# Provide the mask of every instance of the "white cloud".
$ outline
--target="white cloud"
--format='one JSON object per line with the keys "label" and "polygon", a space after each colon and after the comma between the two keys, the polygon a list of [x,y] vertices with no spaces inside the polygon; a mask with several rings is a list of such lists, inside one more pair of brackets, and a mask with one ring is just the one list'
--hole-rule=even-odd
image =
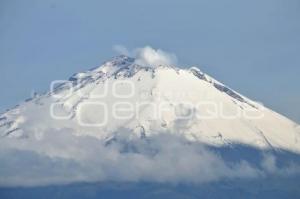
{"label": "white cloud", "polygon": [[166,52],[162,50],[158,49],[157,50],[152,48],[148,46],[145,47],[136,49],[135,52],[136,63],[142,65],[152,66],[165,65],[176,65],[177,63],[177,58],[174,54]]}
{"label": "white cloud", "polygon": [[164,51],[160,49],[155,49],[149,46],[146,46],[142,48],[137,48],[131,51],[129,50],[125,47],[121,45],[115,45],[113,48],[116,52],[122,54],[136,58],[135,59],[135,63],[140,65],[147,66],[151,66],[153,67],[161,65],[171,65],[175,66],[177,63],[177,58],[175,54]]}
{"label": "white cloud", "polygon": [[[94,137],[82,136],[75,136],[67,129],[53,130],[44,134],[43,139],[38,140],[34,138],[20,139],[5,138],[0,140],[0,186],[31,186],[80,182],[110,181],[151,182],[182,183],[200,183],[217,181],[226,178],[255,178],[264,175],[264,171],[259,168],[260,163],[256,168],[245,160],[235,162],[225,161],[222,157],[212,150],[207,148],[198,142],[190,142],[183,138],[172,134],[159,134],[146,139],[134,138],[130,138],[130,133],[125,130],[121,130],[116,133],[115,139],[111,142],[104,142]],[[261,163],[267,172],[276,173],[275,159],[270,158],[265,160]],[[291,169],[284,169],[280,173],[291,173]],[[292,171],[299,172],[299,167],[294,166]]]}
{"label": "white cloud", "polygon": [[280,168],[277,164],[277,157],[272,154],[264,154],[263,161],[262,159],[261,165],[264,170],[267,174],[275,174],[283,176],[299,174],[300,172],[300,165],[296,164],[293,162],[287,162],[285,166],[281,167]]}

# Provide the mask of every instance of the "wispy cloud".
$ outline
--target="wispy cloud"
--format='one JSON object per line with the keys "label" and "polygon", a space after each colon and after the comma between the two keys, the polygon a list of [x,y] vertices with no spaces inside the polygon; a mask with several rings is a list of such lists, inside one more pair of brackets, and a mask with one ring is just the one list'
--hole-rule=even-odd
{"label": "wispy cloud", "polygon": [[151,66],[166,65],[176,65],[177,63],[177,58],[175,54],[161,50],[162,49],[155,49],[149,46],[147,46],[140,48],[136,48],[132,50],[130,50],[125,47],[121,45],[115,45],[113,48],[117,53],[122,54],[136,58],[135,59],[135,63],[141,65]]}

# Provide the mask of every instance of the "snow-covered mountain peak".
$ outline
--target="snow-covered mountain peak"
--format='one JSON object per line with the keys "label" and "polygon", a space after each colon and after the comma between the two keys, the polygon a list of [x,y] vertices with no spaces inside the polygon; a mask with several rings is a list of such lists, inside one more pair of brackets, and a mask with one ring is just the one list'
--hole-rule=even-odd
{"label": "snow-covered mountain peak", "polygon": [[[120,55],[109,61],[105,62],[100,66],[71,76],[68,81],[60,83],[49,92],[24,103],[0,116],[0,133],[1,137],[37,138],[53,129],[67,129],[77,136],[87,135],[96,137],[102,140],[109,140],[114,138],[116,133],[120,133],[120,129],[128,129],[125,131],[131,131],[133,136],[143,137],[151,136],[161,132],[170,132],[182,135],[191,140],[219,146],[234,143],[239,143],[264,148],[281,148],[293,151],[300,152],[300,135],[295,123],[249,99],[204,73],[196,67],[188,69],[180,69],[167,62],[153,62],[153,66],[149,60],[136,62],[136,58]],[[121,115],[115,115],[119,110]]]}
{"label": "snow-covered mountain peak", "polygon": [[102,70],[103,72],[103,68],[106,67],[114,67],[123,68],[133,64],[135,60],[134,58],[129,57],[125,55],[120,55],[115,57],[114,56],[111,60],[104,62],[104,64],[103,65],[97,68],[96,67],[96,71],[98,70]]}
{"label": "snow-covered mountain peak", "polygon": [[95,67],[91,69],[84,72],[76,73],[72,76],[70,78],[71,81],[74,81],[79,79],[83,79],[87,77],[98,77],[103,74],[110,75],[117,71],[118,70],[125,68],[127,68],[134,63],[134,59],[124,55],[119,55],[121,56],[117,56],[108,61],[104,62],[101,66]]}
{"label": "snow-covered mountain peak", "polygon": [[103,63],[101,66],[95,67],[91,69],[84,72],[76,73],[69,78],[69,80],[77,84],[83,82],[88,82],[95,81],[102,78],[108,78],[122,76],[128,77],[132,76],[138,72],[142,70],[154,73],[156,69],[160,69],[165,68],[175,70],[177,71],[180,70],[178,67],[164,63],[155,65],[148,64],[144,62],[136,61],[136,59],[125,55],[120,55],[115,57],[114,57],[110,60]]}
{"label": "snow-covered mountain peak", "polygon": [[167,63],[163,62],[152,63],[149,61],[142,61],[138,58],[135,58],[124,55],[120,55],[112,58],[111,60],[104,62],[104,64],[97,68],[94,68],[94,70],[99,71],[99,70],[103,72],[110,72],[112,71],[108,71],[112,68],[118,68],[120,69],[125,68],[131,70],[129,69],[138,68],[150,68],[154,69],[163,67],[166,68],[178,68],[172,64]]}

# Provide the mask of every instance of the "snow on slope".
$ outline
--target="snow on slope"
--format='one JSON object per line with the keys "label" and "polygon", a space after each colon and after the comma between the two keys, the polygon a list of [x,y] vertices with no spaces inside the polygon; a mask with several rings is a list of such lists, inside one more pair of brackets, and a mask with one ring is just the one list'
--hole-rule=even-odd
{"label": "snow on slope", "polygon": [[182,135],[192,141],[198,141],[212,145],[219,146],[234,144],[243,144],[265,149],[282,149],[300,153],[300,132],[297,124],[277,113],[241,95],[202,72],[198,68],[182,69],[168,65],[138,65],[133,58],[125,56],[119,56],[105,63],[101,66],[85,72],[74,74],[67,82],[56,82],[54,89],[47,93],[33,98],[0,115],[0,131],[1,139],[41,139],[52,129],[61,130],[65,129],[77,136],[92,136],[110,142],[122,128],[130,131],[132,137],[146,137],[164,132]]}

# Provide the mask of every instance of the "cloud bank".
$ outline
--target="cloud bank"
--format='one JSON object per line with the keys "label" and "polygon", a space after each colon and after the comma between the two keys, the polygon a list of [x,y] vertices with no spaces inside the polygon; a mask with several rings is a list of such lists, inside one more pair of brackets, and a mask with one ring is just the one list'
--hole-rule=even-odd
{"label": "cloud bank", "polygon": [[5,138],[0,140],[0,186],[30,186],[51,185],[81,182],[151,182],[174,183],[208,183],[224,179],[247,178],[255,178],[262,177],[269,174],[276,175],[292,175],[300,171],[299,165],[289,165],[282,168],[277,167],[276,157],[268,155],[260,160],[258,165],[254,165],[243,159],[236,161],[227,161],[217,152],[208,148],[202,144],[197,142],[189,142],[184,138],[173,134],[160,134],[145,138],[132,138],[126,129],[118,131],[113,138],[105,141],[93,137],[85,136],[75,136],[67,129],[61,130],[54,130],[45,133],[42,139],[31,138],[21,139],[17,139]]}
{"label": "cloud bank", "polygon": [[149,46],[146,46],[142,48],[137,48],[133,50],[129,51],[126,47],[119,45],[117,45],[113,47],[113,48],[116,52],[122,54],[136,58],[135,59],[135,63],[140,65],[151,66],[156,67],[154,66],[165,65],[169,65],[173,66],[177,65],[177,58],[175,54],[164,51],[160,49],[155,49]]}

